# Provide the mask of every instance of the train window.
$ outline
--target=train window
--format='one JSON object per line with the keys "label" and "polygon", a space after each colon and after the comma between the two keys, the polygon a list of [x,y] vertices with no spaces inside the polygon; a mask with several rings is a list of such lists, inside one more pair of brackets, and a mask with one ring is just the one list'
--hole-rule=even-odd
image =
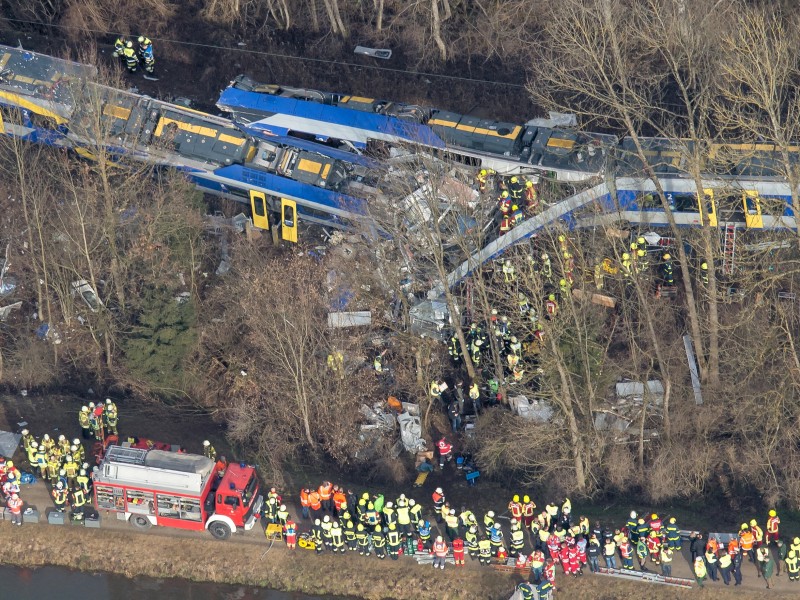
{"label": "train window", "polygon": [[283,222],[285,226],[290,227],[294,227],[294,207],[290,205],[285,205],[283,212]]}
{"label": "train window", "polygon": [[641,194],[637,198],[637,205],[640,210],[645,210],[662,209],[662,203],[657,193],[650,192]]}
{"label": "train window", "polygon": [[696,196],[695,194],[687,193],[675,193],[671,194],[668,194],[668,202],[671,198],[670,205],[672,210],[678,212],[698,212],[698,208]]}
{"label": "train window", "polygon": [[745,199],[745,204],[748,215],[758,215],[758,207],[756,198],[753,197],[746,194]]}

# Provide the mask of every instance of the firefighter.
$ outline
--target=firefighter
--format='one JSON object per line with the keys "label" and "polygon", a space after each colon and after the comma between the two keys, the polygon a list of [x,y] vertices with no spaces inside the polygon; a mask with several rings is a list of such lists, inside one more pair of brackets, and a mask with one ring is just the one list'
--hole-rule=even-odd
{"label": "firefighter", "polygon": [[459,520],[454,509],[450,509],[444,517],[446,528],[446,532],[451,542],[458,537]]}
{"label": "firefighter", "polygon": [[72,518],[76,520],[82,519],[84,515],[84,509],[86,502],[86,496],[82,488],[76,485],[72,490],[70,498],[70,502],[72,511]]}
{"label": "firefighter", "polygon": [[499,228],[499,232],[501,236],[507,233],[512,229],[513,225],[513,220],[511,216],[507,214],[504,214],[501,219]]}
{"label": "firefighter", "polygon": [[70,452],[78,463],[81,464],[84,462],[86,457],[84,448],[79,439],[75,438],[72,442],[72,444],[70,448]]}
{"label": "firefighter", "polygon": [[766,534],[765,543],[768,544],[777,540],[779,536],[779,531],[780,519],[775,510],[770,510],[768,514],[769,514],[766,524]]}
{"label": "firefighter", "polygon": [[70,443],[63,434],[59,436],[57,443],[61,456],[65,456],[69,453]]}
{"label": "firefighter", "polygon": [[343,530],[344,536],[347,546],[350,551],[357,551],[356,529],[354,524],[352,520],[346,520]]}
{"label": "firefighter", "polygon": [[490,169],[481,169],[476,175],[476,180],[480,193],[484,193],[486,190],[486,188],[489,177],[495,174],[495,171]]}
{"label": "firefighter", "polygon": [[127,43],[127,39],[123,35],[119,35],[116,39],[114,43],[114,49],[111,55],[119,59],[124,62],[124,51],[126,47]]}
{"label": "firefighter", "polygon": [[681,551],[681,538],[675,517],[671,517],[666,526],[667,545],[674,550]]}
{"label": "firefighter", "polygon": [[22,447],[26,455],[29,455],[29,450],[31,446],[35,441],[34,435],[30,434],[29,429],[23,429],[21,432],[21,441]]}
{"label": "firefighter", "polygon": [[418,528],[419,542],[423,549],[427,550],[429,547],[431,535],[431,525],[429,521],[420,521]]}
{"label": "firefighter", "polygon": [[708,285],[708,265],[706,261],[703,261],[700,266],[700,272],[701,280],[704,285]]}
{"label": "firefighter", "polygon": [[525,188],[525,194],[526,208],[529,214],[530,215],[534,215],[538,209],[539,204],[538,199],[538,195],[535,187],[532,181],[526,181]]}
{"label": "firefighter", "polygon": [[512,199],[518,203],[522,198],[524,189],[524,185],[518,176],[512,176],[508,186],[510,195]]}
{"label": "firefighter", "polygon": [[345,545],[343,537],[343,532],[340,524],[338,520],[334,520],[331,524],[330,531],[332,548],[334,552],[346,553]]}
{"label": "firefighter", "polygon": [[55,506],[57,511],[62,512],[66,511],[67,501],[67,493],[65,488],[64,483],[59,481],[55,486],[51,493],[53,497]]}
{"label": "firefighter", "polygon": [[466,529],[465,536],[464,535],[467,550],[472,560],[476,559],[478,556],[478,540],[477,527],[474,525],[472,525]]}
{"label": "firefighter", "polygon": [[102,442],[104,439],[104,405],[101,403],[94,407],[90,402],[90,412],[91,410],[90,418],[95,438],[97,440]]}
{"label": "firefighter", "polygon": [[132,41],[127,41],[123,50],[123,55],[125,66],[129,73],[135,73],[139,65],[139,61],[135,50]]}
{"label": "firefighter", "polygon": [[510,546],[510,555],[515,557],[519,554],[521,554],[524,548],[524,532],[516,519],[512,519],[511,523]]}
{"label": "firefighter", "polygon": [[552,318],[556,316],[558,311],[558,306],[555,295],[550,294],[545,304],[545,310],[548,318]]}
{"label": "firefighter", "polygon": [[271,524],[275,524],[277,521],[277,517],[278,507],[277,502],[275,498],[268,498],[265,504],[264,511],[263,515],[267,523]]}
{"label": "firefighter", "polygon": [[276,518],[278,523],[285,529],[286,523],[289,517],[289,513],[287,508],[285,504],[281,504],[276,513]]}
{"label": "firefighter", "polygon": [[45,479],[47,475],[47,458],[44,451],[42,447],[35,442],[31,445],[35,452],[34,455],[35,465],[42,479]]}
{"label": "firefighter", "polygon": [[70,489],[74,487],[76,478],[80,469],[78,463],[73,459],[72,455],[67,454],[65,460],[63,467],[67,478],[68,486]]}
{"label": "firefighter", "polygon": [[365,530],[364,524],[359,523],[357,527],[356,534],[356,538],[359,555],[364,556],[370,556],[369,543],[369,536]]}
{"label": "firefighter", "polygon": [[448,353],[455,364],[457,364],[462,360],[461,346],[459,341],[457,335],[453,335],[450,339],[448,346]]}
{"label": "firefighter", "polygon": [[329,515],[325,515],[322,520],[321,526],[322,537],[324,544],[328,550],[331,550],[333,545],[332,534],[332,523]]}
{"label": "firefighter", "polygon": [[137,54],[138,58],[143,65],[145,72],[153,75],[155,62],[151,40],[145,36],[139,36],[137,42],[138,40]]}
{"label": "firefighter", "polygon": [[510,283],[515,281],[515,268],[510,259],[505,259],[502,266],[502,270],[504,277],[505,283]]}
{"label": "firefighter", "polygon": [[618,549],[622,560],[622,568],[628,570],[633,570],[634,567],[633,562],[633,558],[634,550],[632,545],[626,536],[622,536],[620,539],[621,542]]}
{"label": "firefighter", "polygon": [[79,424],[82,430],[82,437],[85,439],[91,439],[92,435],[92,429],[90,417],[89,410],[88,406],[82,406],[78,414]]}
{"label": "firefighter", "polygon": [[542,253],[541,258],[541,264],[542,262],[541,270],[542,276],[549,280],[552,276],[552,268],[551,261],[547,253]]}
{"label": "firefighter", "polygon": [[106,405],[104,413],[105,422],[108,432],[114,435],[118,435],[118,412],[117,407],[110,399],[106,399]]}
{"label": "firefighter", "polygon": [[386,539],[390,556],[392,560],[397,560],[399,555],[399,551],[401,543],[401,535],[394,523],[388,527],[388,531],[386,535]]}
{"label": "firefighter", "polygon": [[670,253],[665,253],[663,256],[663,276],[665,284],[669,286],[674,286],[674,280],[673,265]]}
{"label": "firefighter", "polygon": [[209,440],[203,440],[203,452],[205,456],[215,462],[217,457],[217,453],[215,449],[211,444]]}
{"label": "firefighter", "polygon": [[38,467],[37,458],[37,454],[39,450],[39,444],[34,440],[32,440],[25,449],[25,453],[29,464],[32,468]]}
{"label": "firefighter", "polygon": [[317,554],[321,554],[324,549],[324,544],[321,523],[320,519],[315,519],[314,524],[312,528],[312,537],[315,544],[315,549]]}
{"label": "firefighter", "polygon": [[57,481],[60,467],[60,461],[55,454],[51,453],[47,459],[47,477],[51,485],[55,485]]}
{"label": "firefighter", "polygon": [[382,560],[386,558],[386,538],[381,527],[379,526],[375,526],[371,538],[371,543],[377,557]]}
{"label": "firefighter", "polygon": [[55,446],[55,442],[48,434],[44,434],[41,443],[46,453],[50,454]]}
{"label": "firefighter", "polygon": [[81,469],[75,481],[77,486],[80,487],[84,494],[88,496],[90,489],[90,480],[85,469]]}
{"label": "firefighter", "polygon": [[485,515],[483,521],[484,529],[486,537],[490,537],[492,529],[495,527],[495,519],[494,521],[495,513],[490,510]]}

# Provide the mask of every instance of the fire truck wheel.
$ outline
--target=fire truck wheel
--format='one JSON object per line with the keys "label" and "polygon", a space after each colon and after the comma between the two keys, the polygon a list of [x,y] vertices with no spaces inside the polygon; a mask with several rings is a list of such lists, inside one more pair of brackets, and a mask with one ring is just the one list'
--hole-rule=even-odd
{"label": "fire truck wheel", "polygon": [[130,519],[130,523],[135,527],[143,530],[148,529],[153,525],[147,517],[140,515],[133,515]]}
{"label": "fire truck wheel", "polygon": [[213,537],[220,540],[224,540],[230,537],[231,533],[231,529],[226,523],[222,522],[215,522],[210,524],[208,528]]}

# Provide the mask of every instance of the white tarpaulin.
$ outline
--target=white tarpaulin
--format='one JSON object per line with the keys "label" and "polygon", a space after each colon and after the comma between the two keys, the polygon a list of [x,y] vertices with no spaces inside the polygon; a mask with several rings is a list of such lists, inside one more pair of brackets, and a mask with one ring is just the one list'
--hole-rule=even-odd
{"label": "white tarpaulin", "polygon": [[424,440],[421,435],[422,434],[420,417],[411,415],[405,412],[397,415],[397,420],[400,426],[401,435],[401,439],[406,450],[414,453],[425,449],[426,445]]}

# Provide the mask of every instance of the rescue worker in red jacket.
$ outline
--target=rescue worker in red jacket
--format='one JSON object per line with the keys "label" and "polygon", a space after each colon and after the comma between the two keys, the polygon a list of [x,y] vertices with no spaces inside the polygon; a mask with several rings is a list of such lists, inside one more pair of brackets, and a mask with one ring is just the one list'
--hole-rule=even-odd
{"label": "rescue worker in red jacket", "polygon": [[766,532],[765,543],[768,544],[776,541],[779,537],[779,530],[780,520],[775,510],[769,510],[769,517],[766,523]]}
{"label": "rescue worker in red jacket", "polygon": [[443,541],[442,537],[438,536],[433,544],[432,553],[434,556],[434,560],[433,564],[434,568],[440,567],[443,571],[445,567],[445,561],[448,551],[448,547],[447,543]]}
{"label": "rescue worker in red jacket", "polygon": [[657,530],[651,530],[651,531],[646,540],[647,548],[652,562],[656,565],[660,565],[661,539]]}
{"label": "rescue worker in red jacket", "polygon": [[517,521],[521,521],[523,512],[523,506],[520,502],[520,498],[519,495],[514,495],[512,499],[508,505],[508,510],[510,513],[512,518],[517,519]]}
{"label": "rescue worker in red jacket", "polygon": [[439,452],[439,462],[440,468],[444,468],[445,461],[449,462],[452,458],[452,446],[444,437],[437,443],[437,447]]}
{"label": "rescue worker in red jacket", "polygon": [[582,574],[578,549],[577,549],[574,539],[568,543],[568,551],[570,570],[571,574],[576,577]]}
{"label": "rescue worker in red jacket", "polygon": [[290,518],[286,523],[285,528],[286,544],[289,549],[295,549],[296,545],[297,532],[296,525]]}
{"label": "rescue worker in red jacket", "polygon": [[457,538],[453,540],[452,547],[455,564],[457,566],[465,566],[465,557],[464,542],[461,538]]}
{"label": "rescue worker in red jacket", "polygon": [[525,495],[523,498],[523,522],[526,528],[530,528],[530,526],[534,518],[536,506],[534,502],[532,502],[529,496]]}
{"label": "rescue worker in red jacket", "polygon": [[558,556],[564,573],[568,575],[572,573],[571,569],[569,548],[567,542],[561,542]]}

